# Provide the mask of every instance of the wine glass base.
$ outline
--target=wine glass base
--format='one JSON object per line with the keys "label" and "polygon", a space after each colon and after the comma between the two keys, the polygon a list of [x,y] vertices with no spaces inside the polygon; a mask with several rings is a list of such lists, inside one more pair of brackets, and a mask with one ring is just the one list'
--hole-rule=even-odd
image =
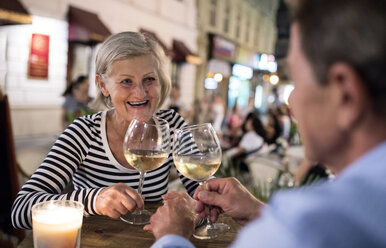
{"label": "wine glass base", "polygon": [[207,239],[212,239],[217,237],[223,234],[227,231],[230,230],[230,226],[226,224],[222,223],[212,223],[214,224],[209,224],[198,227],[193,235],[195,238],[204,240]]}
{"label": "wine glass base", "polygon": [[150,222],[150,218],[152,214],[152,213],[145,209],[143,210],[135,210],[134,212],[130,212],[125,215],[120,217],[121,220],[127,223],[135,225],[142,225],[149,224]]}

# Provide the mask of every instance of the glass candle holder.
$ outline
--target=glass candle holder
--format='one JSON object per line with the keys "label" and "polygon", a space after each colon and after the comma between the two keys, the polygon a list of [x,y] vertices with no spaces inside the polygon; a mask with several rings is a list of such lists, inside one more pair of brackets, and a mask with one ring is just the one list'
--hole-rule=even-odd
{"label": "glass candle holder", "polygon": [[54,247],[69,248],[80,248],[80,239],[84,207],[82,203],[69,200],[53,200],[51,201],[47,201],[36,204],[32,207],[33,238],[35,248],[39,248],[43,247],[48,248]]}

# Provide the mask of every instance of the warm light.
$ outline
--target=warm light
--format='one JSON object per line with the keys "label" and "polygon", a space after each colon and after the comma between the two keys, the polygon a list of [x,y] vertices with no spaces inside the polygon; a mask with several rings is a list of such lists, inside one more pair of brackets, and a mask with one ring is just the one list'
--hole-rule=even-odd
{"label": "warm light", "polygon": [[276,75],[271,75],[269,80],[272,85],[277,85],[279,81],[279,77]]}
{"label": "warm light", "polygon": [[223,75],[221,73],[217,73],[214,75],[214,79],[218,82],[221,82],[223,78]]}
{"label": "warm light", "polygon": [[262,81],[268,82],[269,80],[269,75],[265,74],[266,75],[263,75],[262,79],[264,80]]}
{"label": "warm light", "polygon": [[34,247],[79,247],[80,239],[80,234],[83,217],[83,204],[73,201],[58,200],[54,201],[49,201],[40,203],[33,206],[32,213]]}
{"label": "warm light", "polygon": [[211,72],[208,72],[206,75],[207,78],[213,78],[214,76],[215,75]]}
{"label": "warm light", "polygon": [[202,64],[202,59],[200,57],[192,55],[187,55],[186,57],[186,61],[191,64],[198,65]]}

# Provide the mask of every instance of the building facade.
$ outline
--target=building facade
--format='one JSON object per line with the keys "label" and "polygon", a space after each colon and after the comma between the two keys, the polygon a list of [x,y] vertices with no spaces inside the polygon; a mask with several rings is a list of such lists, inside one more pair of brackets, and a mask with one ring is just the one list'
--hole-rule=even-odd
{"label": "building facade", "polygon": [[[201,98],[206,94],[220,94],[230,107],[234,104],[234,100],[231,95],[234,93],[236,98],[238,94],[243,94],[236,89],[241,85],[249,85],[249,92],[244,92],[247,99],[242,98],[244,106],[248,101],[248,97],[253,97],[253,92],[258,82],[259,71],[258,66],[260,56],[264,54],[264,58],[273,57],[277,35],[276,20],[276,14],[279,0],[198,0],[198,53],[201,58],[205,58],[199,67],[197,73],[197,83],[195,89],[195,94],[197,98]],[[208,77],[210,78],[217,73],[221,74],[223,79],[218,83],[217,88],[211,92],[206,91],[205,83]],[[246,78],[236,77],[232,71],[235,64],[240,64],[239,68],[248,72]],[[231,93],[231,87],[235,88],[235,92]]]}
{"label": "building facade", "polygon": [[[69,31],[72,27],[69,17],[70,10],[80,10],[98,19],[112,33],[124,31],[141,31],[149,33],[161,42],[169,58],[169,67],[174,81],[180,85],[183,102],[187,106],[192,105],[196,73],[196,67],[197,61],[189,63],[188,56],[197,52],[197,9],[195,0],[148,0],[144,1],[128,0],[18,0],[28,11],[32,18],[32,24],[6,25],[0,26],[0,88],[9,96],[14,135],[18,137],[48,134],[57,134],[62,131],[60,123],[61,105],[64,99],[61,95],[69,81],[80,74],[90,74],[90,85],[94,85],[94,60],[97,44],[105,38],[97,33],[90,32],[88,40],[83,41],[80,36],[73,42],[72,35]],[[29,75],[29,62],[31,58],[31,41],[34,34],[49,38],[47,45],[48,76],[44,78],[34,78]],[[93,86],[89,94],[93,95]]]}

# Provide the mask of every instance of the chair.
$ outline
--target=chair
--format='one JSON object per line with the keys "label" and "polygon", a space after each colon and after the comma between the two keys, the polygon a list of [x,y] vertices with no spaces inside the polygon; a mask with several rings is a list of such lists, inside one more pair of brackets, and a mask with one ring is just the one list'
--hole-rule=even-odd
{"label": "chair", "polygon": [[281,169],[280,161],[276,160],[271,157],[265,157],[261,156],[259,157],[254,157],[253,160],[249,159],[247,163],[255,186],[260,189],[260,194],[263,198],[267,199],[269,198],[273,188],[274,187],[273,182],[277,178],[278,174]]}
{"label": "chair", "polygon": [[24,230],[17,230],[12,227],[11,222],[11,210],[12,204],[15,199],[20,187],[18,174],[19,170],[17,162],[11,121],[10,110],[7,95],[3,94],[0,89],[0,189],[0,231],[16,237],[20,240],[24,239],[25,235]]}

